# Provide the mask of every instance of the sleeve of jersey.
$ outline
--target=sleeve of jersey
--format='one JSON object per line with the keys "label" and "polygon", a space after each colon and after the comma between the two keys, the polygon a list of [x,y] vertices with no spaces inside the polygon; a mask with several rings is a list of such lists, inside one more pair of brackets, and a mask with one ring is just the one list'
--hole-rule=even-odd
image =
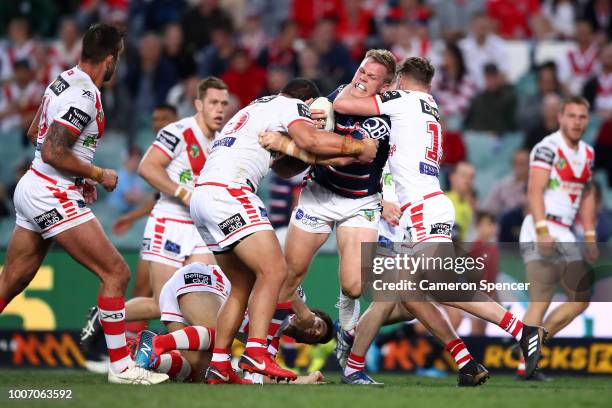
{"label": "sleeve of jersey", "polygon": [[296,102],[288,106],[284,111],[282,120],[288,130],[292,125],[293,125],[299,122],[304,122],[312,124],[311,113],[309,107],[305,103],[301,102]]}
{"label": "sleeve of jersey", "polygon": [[552,168],[555,156],[555,153],[551,146],[549,146],[542,144],[537,144],[533,149],[530,156],[530,167],[535,168],[540,168],[546,170],[551,170]]}
{"label": "sleeve of jersey", "polygon": [[373,97],[375,101],[378,115],[394,115],[400,111],[401,99],[402,95],[401,91],[387,91],[380,95],[376,95]]}
{"label": "sleeve of jersey", "polygon": [[53,119],[53,121],[63,126],[75,136],[79,136],[91,121],[95,120],[96,110],[94,101],[89,99],[84,98],[77,103],[73,100],[67,101],[58,112]]}
{"label": "sleeve of jersey", "polygon": [[179,136],[173,133],[166,127],[159,131],[152,145],[155,148],[159,150],[164,154],[171,160],[177,156],[179,152],[179,147],[181,139]]}

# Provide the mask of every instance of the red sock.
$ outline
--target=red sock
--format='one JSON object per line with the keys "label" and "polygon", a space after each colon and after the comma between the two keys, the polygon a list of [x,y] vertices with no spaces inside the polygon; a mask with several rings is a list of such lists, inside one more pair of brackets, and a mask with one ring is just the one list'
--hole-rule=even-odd
{"label": "red sock", "polygon": [[464,367],[472,358],[472,357],[464,343],[462,339],[456,339],[446,344],[446,349],[453,357],[458,368],[460,369]]}
{"label": "red sock", "polygon": [[224,369],[231,369],[231,350],[228,348],[213,348],[213,354],[210,365],[213,365],[219,368]]}
{"label": "red sock", "polygon": [[0,313],[2,313],[4,309],[5,309],[8,304],[8,303],[5,299],[1,298],[0,299]]}
{"label": "red sock", "polygon": [[523,356],[521,356],[519,360],[519,363],[517,367],[517,375],[522,376],[526,375],[525,374],[525,361]]}
{"label": "red sock", "polygon": [[518,341],[520,341],[522,337],[522,331],[524,324],[514,315],[511,312],[507,311],[499,324],[501,328],[513,336]]}
{"label": "red sock", "polygon": [[125,306],[123,297],[106,297],[98,296],[99,318],[105,337],[112,370],[116,373],[120,373],[126,369],[132,362],[126,340],[125,329]]}
{"label": "red sock", "polygon": [[267,340],[252,337],[248,337],[246,345],[245,352],[252,356],[260,356],[267,352]]}
{"label": "red sock", "polygon": [[131,322],[126,322],[126,331],[131,333],[128,335],[133,336],[139,333],[144,330],[146,330],[148,326],[148,322],[146,321],[135,321]]}
{"label": "red sock", "polygon": [[365,368],[365,356],[360,356],[355,354],[351,352],[348,359],[347,364],[344,370],[344,375],[349,376],[356,372],[363,371]]}
{"label": "red sock", "polygon": [[214,338],[214,330],[211,331],[205,327],[201,326],[187,326],[189,327],[169,333],[165,335],[155,336],[153,343],[157,355],[174,350],[212,351],[211,344],[215,342],[210,340]]}
{"label": "red sock", "polygon": [[179,382],[183,382],[191,376],[192,372],[192,368],[185,358],[177,351],[170,351],[172,352],[162,354],[158,360],[156,365],[152,367],[155,371],[168,374],[169,377]]}
{"label": "red sock", "polygon": [[279,329],[285,319],[288,315],[292,313],[292,302],[291,301],[283,303],[278,303],[272,319],[270,323],[267,338],[268,341],[271,341],[273,337],[279,335],[280,336]]}

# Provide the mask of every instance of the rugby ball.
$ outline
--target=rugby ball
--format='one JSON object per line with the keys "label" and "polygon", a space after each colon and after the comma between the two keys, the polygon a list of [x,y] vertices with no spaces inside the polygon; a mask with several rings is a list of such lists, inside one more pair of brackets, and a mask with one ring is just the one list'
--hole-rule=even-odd
{"label": "rugby ball", "polygon": [[324,130],[329,131],[333,131],[335,127],[335,118],[332,103],[325,97],[318,97],[311,103],[310,107],[311,111],[316,109],[324,111],[327,116],[325,124]]}

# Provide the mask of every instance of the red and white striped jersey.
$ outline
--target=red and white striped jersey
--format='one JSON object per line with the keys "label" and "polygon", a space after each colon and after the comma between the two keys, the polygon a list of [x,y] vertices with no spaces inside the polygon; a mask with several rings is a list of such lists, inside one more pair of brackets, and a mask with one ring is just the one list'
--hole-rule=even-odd
{"label": "red and white striped jersey", "polygon": [[[195,117],[191,116],[170,124],[160,130],[152,146],[162,151],[171,161],[166,170],[169,177],[172,181],[184,186],[190,190],[194,190],[195,182],[207,159],[212,141],[205,137],[197,123]],[[163,211],[184,218],[191,219],[189,208],[183,205],[181,201],[172,196],[162,193],[153,211]]]}
{"label": "red and white striped jersey", "polygon": [[80,70],[77,66],[60,74],[45,90],[40,110],[40,117],[35,157],[32,166],[38,171],[56,180],[61,185],[73,185],[77,181],[74,175],[63,173],[43,161],[41,157],[41,150],[49,128],[54,122],[63,126],[78,138],[72,148],[73,153],[84,162],[92,163],[97,145],[104,132],[105,118],[101,102],[100,92],[88,74]]}
{"label": "red and white striped jersey", "polygon": [[530,155],[530,168],[541,168],[550,171],[549,181],[544,196],[545,212],[549,219],[562,225],[569,227],[573,225],[576,214],[580,206],[581,197],[586,183],[590,181],[592,176],[592,168],[594,161],[594,149],[583,141],[580,141],[577,150],[572,149],[564,140],[560,130],[546,137],[533,148]]}

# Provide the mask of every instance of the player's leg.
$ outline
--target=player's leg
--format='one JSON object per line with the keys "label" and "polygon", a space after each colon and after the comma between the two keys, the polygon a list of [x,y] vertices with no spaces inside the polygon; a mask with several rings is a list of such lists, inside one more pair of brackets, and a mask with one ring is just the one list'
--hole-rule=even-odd
{"label": "player's leg", "polygon": [[[95,218],[61,232],[52,238],[62,246],[70,256],[98,276],[101,281],[98,298],[99,318],[106,340],[110,361],[111,370],[109,374],[109,381],[123,383],[154,383],[165,381],[168,377],[164,375],[147,372],[134,366],[127,347],[125,332],[125,305],[124,296],[130,274],[127,264],[105,234],[99,222]],[[95,246],[91,242],[91,238],[95,236]]]}
{"label": "player's leg", "polygon": [[4,310],[8,303],[16,296],[24,290],[35,276],[42,262],[48,251],[51,241],[43,239],[39,233],[30,230],[17,225],[15,228],[7,249],[7,253],[4,266],[0,275],[0,313]]}
{"label": "player's leg", "polygon": [[[149,274],[149,262],[140,258],[137,267],[131,294],[131,299],[142,298],[144,299],[153,297],[150,285]],[[132,321],[126,316],[126,324],[127,330],[130,336],[133,336],[141,331],[146,329],[148,323],[146,320]],[[128,314],[128,305],[130,301],[126,302],[126,314]],[[148,307],[154,306],[153,304]]]}
{"label": "player's leg", "polygon": [[[182,351],[174,350],[170,350],[170,351],[159,354],[157,359],[151,364],[150,368],[157,372],[166,374],[175,381],[182,382],[192,379],[193,374],[195,371],[191,363],[197,363],[197,356],[198,352],[186,352],[184,355]],[[187,326],[181,323],[175,322],[164,322],[169,335],[185,329]]]}
{"label": "player's leg", "polygon": [[537,260],[526,262],[526,271],[527,281],[530,283],[529,288],[529,303],[523,318],[523,323],[531,325],[541,325],[545,315],[549,307],[557,284],[559,280],[559,274],[554,263]]}
{"label": "player's leg", "polygon": [[295,225],[292,220],[288,227],[284,249],[288,272],[287,277],[279,298],[281,301],[291,299],[297,288],[304,280],[313,259],[316,253],[329,237],[329,232],[315,233],[307,231]]}
{"label": "player's leg", "polygon": [[361,273],[362,251],[361,243],[366,242],[376,242],[378,237],[378,230],[370,228],[362,228],[356,227],[340,226],[337,230],[336,236],[339,255],[339,272],[341,288],[341,295],[338,303],[340,324],[343,330],[349,331],[355,327],[359,318],[359,303],[358,299],[361,294]]}

